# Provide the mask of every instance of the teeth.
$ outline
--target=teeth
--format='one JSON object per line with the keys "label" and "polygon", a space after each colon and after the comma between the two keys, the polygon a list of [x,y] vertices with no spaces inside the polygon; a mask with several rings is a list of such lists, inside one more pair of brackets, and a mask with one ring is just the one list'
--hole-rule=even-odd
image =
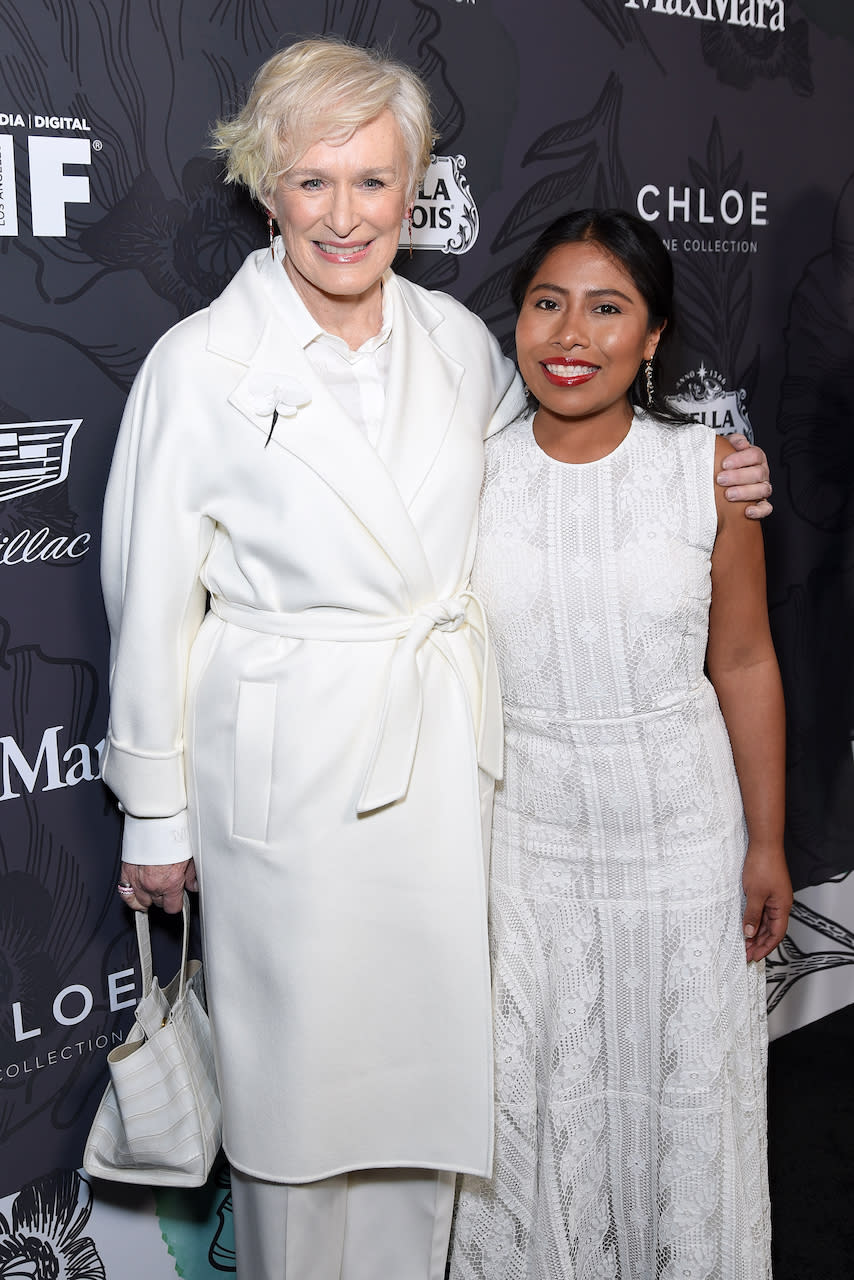
{"label": "teeth", "polygon": [[320,249],[325,253],[336,256],[350,256],[363,250],[367,247],[366,244],[350,245],[345,246],[328,244],[322,242],[318,242]]}
{"label": "teeth", "polygon": [[577,364],[569,366],[561,363],[562,364],[545,364],[547,371],[554,376],[564,378],[582,375],[588,373],[595,372],[598,367]]}

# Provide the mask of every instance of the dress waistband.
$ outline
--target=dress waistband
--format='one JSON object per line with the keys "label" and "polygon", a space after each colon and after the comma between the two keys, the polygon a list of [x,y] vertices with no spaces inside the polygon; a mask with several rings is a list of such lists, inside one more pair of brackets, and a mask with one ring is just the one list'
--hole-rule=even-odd
{"label": "dress waistband", "polygon": [[423,713],[423,689],[417,654],[427,640],[442,647],[441,635],[469,625],[482,641],[478,663],[481,687],[480,707],[472,711],[477,730],[477,758],[479,766],[496,780],[502,776],[503,730],[498,674],[488,635],[483,607],[476,595],[465,590],[453,597],[426,603],[411,614],[380,618],[345,609],[327,608],[290,613],[259,610],[212,595],[211,611],[225,622],[265,634],[301,639],[343,642],[396,641],[373,744],[356,812],[363,814],[403,799],[409,786]]}
{"label": "dress waistband", "polygon": [[604,728],[650,721],[667,717],[682,710],[691,703],[708,697],[710,693],[716,698],[712,684],[705,677],[696,685],[683,691],[670,702],[645,709],[630,709],[624,715],[580,716],[570,710],[563,711],[552,708],[542,708],[504,702],[504,717],[509,722],[524,722],[528,724],[554,724],[558,723],[581,728]]}

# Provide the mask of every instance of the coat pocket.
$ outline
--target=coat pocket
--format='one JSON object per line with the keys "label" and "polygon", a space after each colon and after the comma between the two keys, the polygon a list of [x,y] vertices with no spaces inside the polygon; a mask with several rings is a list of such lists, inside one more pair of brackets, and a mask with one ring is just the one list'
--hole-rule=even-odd
{"label": "coat pocket", "polygon": [[233,836],[263,842],[267,842],[271,798],[273,753],[275,730],[277,687],[275,683],[241,681],[239,686],[234,745],[234,789]]}

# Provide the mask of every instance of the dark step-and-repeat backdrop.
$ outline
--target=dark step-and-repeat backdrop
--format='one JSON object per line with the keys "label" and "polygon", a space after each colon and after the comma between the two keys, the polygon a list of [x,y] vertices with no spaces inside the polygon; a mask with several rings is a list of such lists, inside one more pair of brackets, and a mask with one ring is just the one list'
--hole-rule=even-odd
{"label": "dark step-and-repeat backdrop", "polygon": [[[449,291],[480,313],[510,351],[513,325],[507,279],[524,244],[559,212],[585,204],[635,209],[662,233],[677,265],[682,341],[672,393],[713,429],[752,433],[772,460],[776,512],[767,525],[770,601],[790,712],[788,850],[798,893],[789,936],[767,968],[773,1033],[780,1034],[849,1001],[854,957],[854,547],[854,107],[854,5],[845,0],[338,0],[0,0],[0,1081],[0,1275],[31,1275],[21,1240],[38,1238],[43,1275],[94,1278],[206,1277],[235,1270],[227,1168],[197,1194],[92,1187],[79,1171],[85,1135],[104,1083],[104,1054],[127,1033],[140,987],[129,917],[115,894],[120,825],[98,773],[106,716],[106,631],[98,584],[101,497],[123,401],[143,356],[164,330],[214,297],[267,230],[257,209],[222,185],[207,142],[212,121],[235,103],[255,68],[275,49],[302,35],[333,32],[359,43],[387,47],[422,72],[432,92],[440,141],[414,215],[416,254],[399,269],[426,286]],[[175,942],[169,924],[157,923],[158,948],[170,964]]]}

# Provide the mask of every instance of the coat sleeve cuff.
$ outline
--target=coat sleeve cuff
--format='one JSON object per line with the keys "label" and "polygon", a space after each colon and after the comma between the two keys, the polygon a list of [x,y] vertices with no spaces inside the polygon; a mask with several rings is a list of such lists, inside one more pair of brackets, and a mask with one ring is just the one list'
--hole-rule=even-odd
{"label": "coat sleeve cuff", "polygon": [[140,818],[157,818],[178,813],[186,808],[187,803],[184,773],[184,759],[182,750],[163,755],[143,754],[118,745],[112,737],[108,737],[102,767],[103,779],[117,797],[126,812]]}
{"label": "coat sleeve cuff", "polygon": [[126,814],[124,820],[122,859],[126,863],[146,866],[165,865],[186,861],[192,856],[187,809],[168,817],[139,818]]}

